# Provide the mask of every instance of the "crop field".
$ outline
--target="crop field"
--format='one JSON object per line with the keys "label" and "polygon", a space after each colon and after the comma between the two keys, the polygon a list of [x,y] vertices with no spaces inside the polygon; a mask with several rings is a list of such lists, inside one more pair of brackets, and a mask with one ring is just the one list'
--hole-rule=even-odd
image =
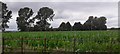
{"label": "crop field", "polygon": [[25,51],[29,52],[33,51],[37,52],[48,51],[46,52],[53,51],[60,51],[77,52],[119,52],[120,50],[120,35],[119,35],[117,30],[111,30],[107,31],[56,31],[46,32],[48,31],[44,32],[19,32],[3,33],[2,36],[3,36],[5,40],[4,41],[4,51],[7,52],[16,51],[16,52],[21,50],[21,45],[23,47],[22,49]]}

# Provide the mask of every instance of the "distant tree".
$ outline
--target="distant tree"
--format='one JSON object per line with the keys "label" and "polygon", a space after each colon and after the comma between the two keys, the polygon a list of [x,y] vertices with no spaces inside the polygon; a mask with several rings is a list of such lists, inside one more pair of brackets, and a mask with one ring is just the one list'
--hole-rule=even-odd
{"label": "distant tree", "polygon": [[89,16],[88,20],[84,23],[84,29],[87,30],[93,30],[94,28],[93,20],[94,20],[93,16]]}
{"label": "distant tree", "polygon": [[83,29],[83,27],[81,23],[79,22],[75,22],[73,26],[73,29],[72,30],[78,31]]}
{"label": "distant tree", "polygon": [[17,17],[17,18],[16,22],[17,20],[18,30],[23,31],[29,31],[29,26],[30,28],[29,24],[30,25],[29,23],[34,21],[29,20],[30,18],[33,14],[33,10],[32,9],[28,7],[23,7],[25,8],[21,8],[18,12],[18,16],[20,17]]}
{"label": "distant tree", "polygon": [[103,16],[97,19],[98,23],[97,28],[99,30],[106,30],[107,28],[108,27],[104,24],[106,24],[106,19],[107,21],[106,17]]}
{"label": "distant tree", "polygon": [[73,28],[72,27],[70,23],[68,21],[65,26],[66,30],[69,31]]}
{"label": "distant tree", "polygon": [[84,29],[87,30],[106,30],[107,28],[108,27],[104,24],[106,24],[106,19],[107,21],[106,17],[103,17],[103,16],[99,18],[91,16],[90,16],[88,20],[84,23]]}
{"label": "distant tree", "polygon": [[98,26],[98,18],[96,16],[93,20],[93,26],[94,24],[93,29],[93,30],[97,30]]}
{"label": "distant tree", "polygon": [[66,26],[65,22],[62,22],[59,27],[59,30],[63,31],[66,30]]}
{"label": "distant tree", "polygon": [[52,9],[48,7],[44,7],[40,8],[37,14],[34,18],[35,19],[39,20],[36,22],[35,29],[36,27],[35,31],[37,29],[38,30],[42,30],[43,31],[49,29],[50,23],[46,22],[49,20],[49,21],[53,21],[53,18],[55,14],[54,13],[53,9]]}
{"label": "distant tree", "polygon": [[12,11],[8,10],[7,9],[7,5],[5,3],[1,2],[0,3],[0,22],[1,26],[0,27],[2,28],[0,28],[4,33],[5,29],[5,28],[9,28],[8,24],[7,24],[11,18],[12,17],[11,13],[12,15]]}

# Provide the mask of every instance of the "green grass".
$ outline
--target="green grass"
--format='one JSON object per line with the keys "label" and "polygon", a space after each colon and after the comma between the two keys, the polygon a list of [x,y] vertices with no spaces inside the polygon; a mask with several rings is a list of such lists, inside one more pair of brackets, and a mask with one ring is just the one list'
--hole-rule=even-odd
{"label": "green grass", "polygon": [[[48,39],[46,41],[46,47],[47,45],[46,50],[49,51],[71,51],[75,50],[77,52],[119,52],[120,50],[120,37],[117,30],[111,30],[109,31],[58,31],[54,32],[56,31],[52,32],[22,32],[8,33],[4,33],[2,34],[4,38],[9,38],[12,40],[5,40],[5,45],[6,47],[15,48],[19,51],[19,49],[21,46],[21,40],[17,40],[21,38],[21,37],[24,38],[25,38],[24,41],[24,49],[32,49],[32,51],[40,51],[44,50],[45,43],[44,38]],[[14,49],[5,49],[5,51],[11,51],[13,50],[14,52]],[[75,48],[73,48],[74,46],[74,39],[75,41]],[[37,40],[38,39],[36,38],[40,38],[40,40]],[[29,40],[25,39],[28,38],[29,38]],[[37,39],[35,40],[31,40],[33,39]],[[18,39],[16,40],[13,39]]]}

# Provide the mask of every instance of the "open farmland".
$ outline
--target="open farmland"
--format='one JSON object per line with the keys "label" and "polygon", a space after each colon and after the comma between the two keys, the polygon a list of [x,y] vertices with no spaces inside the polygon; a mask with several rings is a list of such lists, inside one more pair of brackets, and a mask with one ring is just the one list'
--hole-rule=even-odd
{"label": "open farmland", "polygon": [[53,51],[60,51],[77,52],[119,52],[120,50],[120,37],[117,30],[111,30],[109,31],[60,31],[44,32],[19,32],[7,33],[3,33],[3,36],[5,40],[4,41],[4,48],[5,46],[4,51],[7,52],[15,51],[19,51],[21,50],[21,44],[23,48],[22,49],[25,51],[31,52],[33,51],[37,52],[48,51],[46,52]]}

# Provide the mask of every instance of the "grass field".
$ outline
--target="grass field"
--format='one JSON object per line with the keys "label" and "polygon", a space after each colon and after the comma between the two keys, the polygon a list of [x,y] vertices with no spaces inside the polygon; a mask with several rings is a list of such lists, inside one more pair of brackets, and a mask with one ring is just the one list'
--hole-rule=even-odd
{"label": "grass field", "polygon": [[[120,35],[119,35],[117,30],[112,30],[108,31],[55,31],[51,32],[53,31],[49,32],[19,32],[7,33],[3,33],[3,37],[5,38],[9,38],[9,39],[6,39],[4,43],[4,46],[9,48],[5,48],[5,51],[9,52],[10,51],[17,51],[18,49],[18,52],[21,46],[21,40],[19,39],[23,38],[23,43],[24,41],[23,46],[25,51],[26,48],[26,51],[44,51],[42,50],[46,49],[46,51],[67,51],[74,52],[72,51],[79,52],[119,52],[120,50]],[[9,49],[11,48],[16,48],[14,49]],[[45,39],[46,41],[46,42],[44,41]],[[30,50],[27,49],[32,49]],[[9,40],[10,38],[11,40]]]}

